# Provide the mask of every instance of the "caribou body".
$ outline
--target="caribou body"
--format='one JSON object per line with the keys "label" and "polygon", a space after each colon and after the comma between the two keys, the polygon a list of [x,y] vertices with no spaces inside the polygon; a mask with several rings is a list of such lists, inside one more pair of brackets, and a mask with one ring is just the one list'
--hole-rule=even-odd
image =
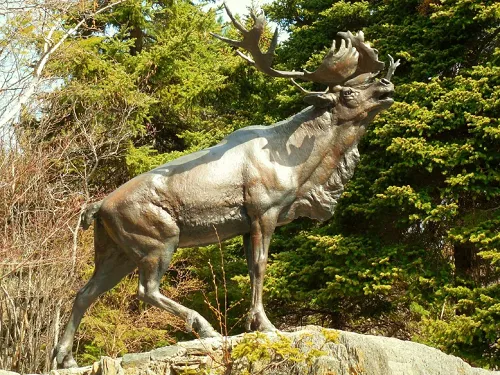
{"label": "caribou body", "polygon": [[249,50],[253,58],[239,53],[260,70],[274,76],[303,79],[328,84],[328,90],[320,93],[306,92],[305,101],[312,105],[287,120],[268,126],[251,126],[235,131],[217,145],[179,158],[134,178],[117,189],[104,199],[88,208],[83,221],[94,220],[95,246],[95,271],[91,279],[77,294],[70,319],[63,336],[53,355],[63,367],[77,366],[71,352],[75,332],[85,311],[99,295],[116,285],[125,276],[137,268],[139,272],[138,297],[144,301],[179,316],[202,338],[219,335],[200,314],[181,305],[161,294],[159,289],[162,276],[166,271],[176,248],[199,246],[242,235],[252,287],[252,299],[246,329],[264,331],[276,329],[266,316],[262,299],[264,278],[270,240],[275,228],[303,216],[321,220],[329,219],[346,182],[351,178],[359,158],[357,144],[369,123],[378,112],[391,106],[394,87],[390,80],[396,66],[392,59],[386,79],[374,80],[374,76],[383,66],[375,51],[364,43],[362,34],[341,33],[342,43],[337,51],[334,46],[315,72],[282,72],[271,68],[271,57],[276,44],[276,36],[268,53],[261,53],[257,46],[263,27],[264,18],[253,15],[255,26],[248,31],[228,13],[244,36],[242,42],[216,36],[231,44]]}

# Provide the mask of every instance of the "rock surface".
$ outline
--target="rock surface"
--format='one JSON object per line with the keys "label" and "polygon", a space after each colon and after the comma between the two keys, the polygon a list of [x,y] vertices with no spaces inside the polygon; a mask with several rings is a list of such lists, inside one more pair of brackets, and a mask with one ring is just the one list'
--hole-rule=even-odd
{"label": "rock surface", "polygon": [[[348,332],[322,329],[318,327],[309,326],[293,332],[285,332],[256,335],[242,335],[218,339],[195,340],[153,350],[147,353],[129,354],[117,359],[103,357],[91,366],[64,370],[53,370],[49,375],[163,375],[198,374],[239,374],[244,370],[250,370],[264,374],[289,374],[344,375],[500,375],[500,371],[489,371],[472,367],[460,359],[424,345],[385,337],[365,335]],[[238,353],[242,351],[234,350],[237,346],[246,348],[248,354],[235,359],[230,366],[227,361],[229,352]],[[306,356],[306,361],[298,361],[293,353],[298,350]],[[255,359],[256,352],[266,353],[265,358]],[[0,375],[19,375],[15,373],[0,370]],[[233,371],[224,372],[231,366]]]}

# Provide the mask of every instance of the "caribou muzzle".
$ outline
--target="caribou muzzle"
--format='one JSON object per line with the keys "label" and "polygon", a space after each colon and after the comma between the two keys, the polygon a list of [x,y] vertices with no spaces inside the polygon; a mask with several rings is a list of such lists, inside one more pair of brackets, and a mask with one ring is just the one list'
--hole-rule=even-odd
{"label": "caribou muzzle", "polygon": [[394,92],[394,86],[387,78],[382,78],[378,83],[376,89],[374,93],[374,97],[375,101],[383,106],[383,107],[387,107],[391,106],[394,102],[393,96]]}

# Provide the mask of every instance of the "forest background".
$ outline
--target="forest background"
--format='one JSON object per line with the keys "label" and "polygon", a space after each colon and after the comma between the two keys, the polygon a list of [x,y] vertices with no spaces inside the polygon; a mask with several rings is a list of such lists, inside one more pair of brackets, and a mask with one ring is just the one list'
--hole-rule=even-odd
{"label": "forest background", "polygon": [[[494,0],[277,0],[264,7],[267,15],[290,36],[277,49],[276,67],[313,70],[339,31],[360,29],[384,57],[387,53],[403,61],[394,79],[396,104],[377,117],[360,146],[361,161],[340,202],[334,218],[322,225],[304,218],[279,229],[273,239],[266,283],[266,310],[279,328],[308,324],[415,340],[459,356],[475,366],[500,369],[500,3]],[[50,370],[50,353],[67,318],[73,297],[93,271],[92,231],[79,231],[79,214],[84,203],[96,201],[133,176],[179,156],[218,143],[227,133],[250,124],[270,124],[304,109],[300,94],[288,81],[266,77],[236,57],[233,50],[210,36],[209,31],[237,36],[216,11],[203,3],[180,0],[127,0],[115,5],[106,1],[45,1],[4,2],[0,10],[0,64],[2,75],[0,165],[0,368],[32,373]],[[96,303],[85,316],[74,347],[80,364],[90,363],[103,355],[115,356],[145,350],[189,337],[178,320],[135,299],[137,280],[133,274]],[[227,298],[226,327],[231,334],[243,331],[241,321],[249,302],[249,284],[240,237],[215,247],[179,249],[161,287],[164,293],[207,316],[217,327],[219,320],[210,307]],[[226,288],[223,284],[222,253]]]}

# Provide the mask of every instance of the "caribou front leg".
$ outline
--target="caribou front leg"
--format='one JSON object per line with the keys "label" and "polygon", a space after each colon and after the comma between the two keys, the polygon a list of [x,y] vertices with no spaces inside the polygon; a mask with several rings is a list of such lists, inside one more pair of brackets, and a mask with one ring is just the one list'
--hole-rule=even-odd
{"label": "caribou front leg", "polygon": [[253,220],[251,227],[251,233],[244,236],[244,244],[248,267],[250,276],[252,297],[250,310],[247,318],[246,329],[249,331],[271,331],[276,329],[266,316],[263,304],[263,285],[268,256],[268,250],[271,238],[275,228],[276,222],[274,216],[269,215]]}

